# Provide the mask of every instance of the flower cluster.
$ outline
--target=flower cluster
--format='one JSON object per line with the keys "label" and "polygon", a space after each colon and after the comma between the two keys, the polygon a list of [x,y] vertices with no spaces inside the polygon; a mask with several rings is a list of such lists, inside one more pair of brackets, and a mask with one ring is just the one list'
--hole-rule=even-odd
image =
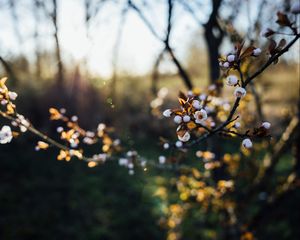
{"label": "flower cluster", "polygon": [[[64,126],[57,127],[57,131],[60,135],[61,140],[65,141],[69,146],[71,148],[78,148],[80,143],[88,145],[92,145],[100,142],[102,146],[102,152],[107,153],[120,150],[120,140],[118,139],[113,140],[109,134],[114,130],[108,127],[103,123],[99,123],[96,131],[85,130],[79,125],[77,116],[67,117],[65,114],[67,110],[64,109],[49,108],[50,115],[50,119],[53,120],[62,122]],[[104,159],[101,156],[100,159]]]}
{"label": "flower cluster", "polygon": [[[11,120],[11,125],[14,127],[19,128],[19,132],[26,132],[29,126],[30,126],[30,122],[22,115],[17,113],[16,110],[16,106],[14,102],[17,98],[18,94],[14,92],[10,91],[6,85],[7,78],[4,78],[0,79],[0,115],[7,118]],[[3,126],[0,132],[0,144],[4,144],[8,143],[12,141],[13,137],[19,135],[19,134],[16,128],[13,132],[10,126],[4,125],[6,126]]]}
{"label": "flower cluster", "polygon": [[4,112],[10,115],[12,115],[15,113],[15,109],[16,107],[14,103],[12,101],[16,100],[17,96],[18,96],[17,93],[10,91],[9,90],[6,85],[7,78],[3,78],[1,79],[0,80],[0,100],[1,106],[2,104],[1,110],[3,109]]}
{"label": "flower cluster", "polygon": [[[113,153],[117,153],[121,150],[120,141],[119,139],[113,139],[111,136],[114,128],[107,127],[104,123],[100,123],[95,131],[91,131],[85,130],[79,125],[77,116],[67,117],[65,109],[49,108],[50,120],[56,121],[60,121],[61,125],[57,127],[57,133],[59,134],[60,142],[51,138],[37,130],[25,117],[17,112],[14,102],[18,96],[17,93],[10,91],[9,90],[6,84],[7,79],[3,77],[0,81],[0,97],[1,107],[0,112],[1,116],[9,120],[11,126],[5,124],[0,131],[0,144],[5,144],[11,142],[13,138],[24,132],[29,131],[42,139],[36,143],[35,149],[38,151],[41,150],[45,150],[51,147],[55,147],[59,149],[59,152],[57,156],[57,160],[61,160],[70,161],[72,157],[87,161],[89,167],[94,167],[100,163],[104,163]],[[93,145],[98,144],[101,146],[102,152],[95,154],[91,157],[85,157],[83,147],[85,145]]]}
{"label": "flower cluster", "polygon": [[[228,111],[228,105],[226,102],[222,102],[220,98],[216,97],[216,89],[214,85],[213,85],[208,88],[207,93],[201,93],[197,90],[190,92],[186,95],[180,92],[179,98],[180,108],[176,109],[167,109],[163,112],[163,116],[167,118],[173,118],[174,123],[178,125],[176,132],[177,132],[178,141],[175,144],[176,147],[181,148],[185,142],[188,142],[191,138],[191,133],[194,133],[196,135],[200,135],[204,133],[209,129],[215,128],[215,121],[213,120],[213,116],[216,110],[221,108],[226,111],[226,108]],[[163,145],[164,149],[168,149],[171,145],[166,141]]]}
{"label": "flower cluster", "polygon": [[221,57],[219,60],[219,65],[223,70],[228,71],[231,69],[238,69],[242,61],[251,56],[253,57],[257,57],[261,55],[262,51],[260,48],[257,48],[253,46],[250,46],[243,50],[244,42],[236,45],[234,51],[228,54],[224,57]]}
{"label": "flower cluster", "polygon": [[[265,137],[269,136],[270,123],[264,122],[260,127],[250,130],[246,130],[243,134],[236,130],[241,127],[241,123],[236,121],[240,116],[237,114],[238,108],[246,104],[242,103],[249,101],[246,88],[249,83],[266,69],[270,64],[278,62],[278,57],[286,51],[299,37],[298,33],[293,34],[297,37],[287,45],[285,40],[281,40],[278,44],[272,40],[268,50],[263,52],[269,53],[270,58],[262,67],[262,69],[255,72],[251,75],[248,71],[247,73],[249,62],[261,55],[263,51],[259,48],[252,45],[246,47],[245,42],[237,43],[234,50],[229,54],[219,59],[219,65],[223,71],[223,75],[225,79],[225,84],[234,88],[233,93],[235,97],[234,101],[231,106],[225,96],[221,98],[218,90],[216,85],[212,85],[202,92],[197,89],[190,90],[186,95],[180,92],[179,97],[180,108],[176,109],[166,109],[163,113],[163,117],[172,118],[177,127],[176,134],[177,132],[178,141],[172,144],[164,140],[162,144],[164,149],[168,149],[172,146],[179,148],[184,148],[200,141],[199,139],[204,139],[217,133],[222,135],[231,136],[237,136],[242,138],[242,146],[247,149],[252,148],[253,144],[251,139],[259,137]],[[294,26],[287,16],[278,12],[278,22],[282,26],[288,26],[292,29]],[[191,144],[186,144],[192,139],[192,135],[197,137]],[[160,162],[166,162],[161,159]]]}
{"label": "flower cluster", "polygon": [[129,175],[133,175],[135,172],[134,168],[135,169],[138,166],[142,168],[143,168],[144,171],[147,171],[147,166],[146,168],[147,161],[143,158],[142,158],[138,155],[137,151],[128,151],[126,154],[126,156],[119,158],[119,165],[124,167],[128,169],[128,171]]}

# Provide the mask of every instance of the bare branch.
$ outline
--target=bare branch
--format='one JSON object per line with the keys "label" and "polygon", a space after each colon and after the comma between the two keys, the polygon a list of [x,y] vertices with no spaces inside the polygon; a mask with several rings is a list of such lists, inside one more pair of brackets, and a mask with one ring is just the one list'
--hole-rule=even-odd
{"label": "bare branch", "polygon": [[181,77],[184,83],[188,90],[192,89],[193,85],[191,79],[189,75],[175,55],[173,50],[170,45],[169,41],[172,28],[172,17],[174,4],[174,0],[166,0],[168,5],[167,26],[166,35],[164,39],[161,38],[155,30],[151,23],[150,22],[144,15],[140,9],[130,0],[128,0],[128,3],[130,7],[136,11],[145,24],[155,37],[159,40],[165,45],[165,49],[170,55],[173,62],[177,68],[178,69],[178,73]]}
{"label": "bare branch", "polygon": [[139,16],[143,21],[148,28],[151,32],[158,40],[163,41],[163,40],[155,30],[151,23],[150,22],[144,15],[140,9],[132,2],[134,1],[128,0],[128,4],[132,9],[136,11]]}
{"label": "bare branch", "polygon": [[[183,148],[188,147],[190,147],[204,140],[222,130],[233,120],[233,117],[235,113],[238,108],[241,98],[237,97],[235,101],[228,116],[226,121],[221,124],[210,132],[203,135],[199,138],[183,146]],[[296,41],[300,38],[300,34],[297,34],[294,39],[289,42],[283,49],[276,54],[271,57],[270,58],[259,70],[252,75],[246,79],[242,85],[243,88],[247,88],[246,87],[249,83],[263,72],[283,54],[289,50],[292,45],[296,43]]]}

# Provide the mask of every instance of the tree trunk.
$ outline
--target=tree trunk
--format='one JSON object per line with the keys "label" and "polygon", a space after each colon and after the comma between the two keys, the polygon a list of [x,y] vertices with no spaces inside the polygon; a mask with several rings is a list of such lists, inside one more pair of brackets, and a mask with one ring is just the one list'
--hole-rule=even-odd
{"label": "tree trunk", "polygon": [[64,81],[64,75],[63,64],[61,56],[61,49],[59,41],[58,31],[57,16],[57,0],[52,0],[53,4],[53,6],[52,19],[55,31],[54,32],[55,46],[56,44],[55,54],[57,62],[57,85],[62,86],[62,85]]}
{"label": "tree trunk", "polygon": [[209,60],[210,74],[210,82],[211,84],[215,83],[218,79],[220,74],[219,63],[218,64],[219,52],[219,48],[222,42],[224,34],[223,30],[220,27],[217,21],[218,13],[218,11],[221,5],[222,0],[212,0],[212,12],[208,21],[204,26],[205,30],[205,39],[207,47]]}

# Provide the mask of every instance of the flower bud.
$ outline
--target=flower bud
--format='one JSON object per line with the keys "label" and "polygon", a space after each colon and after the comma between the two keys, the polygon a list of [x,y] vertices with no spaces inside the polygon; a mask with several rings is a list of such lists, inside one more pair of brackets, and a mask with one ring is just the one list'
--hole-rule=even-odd
{"label": "flower bud", "polygon": [[235,60],[235,55],[231,54],[227,56],[227,61],[230,62],[234,62]]}
{"label": "flower bud", "polygon": [[164,149],[169,149],[170,145],[169,147],[169,143],[164,143],[163,146]]}
{"label": "flower bud", "polygon": [[207,96],[206,94],[201,94],[199,97],[200,100],[202,101],[206,100]]}
{"label": "flower bud", "polygon": [[191,118],[189,117],[191,116],[185,115],[183,118],[184,123],[185,122],[189,122]]}
{"label": "flower bud", "polygon": [[234,92],[234,95],[237,97],[241,98],[245,96],[246,94],[246,90],[245,89],[241,87],[237,87]]}
{"label": "flower bud", "polygon": [[251,140],[248,138],[247,138],[243,140],[242,143],[243,147],[248,148],[246,149],[252,148],[253,145]]}
{"label": "flower bud", "polygon": [[71,117],[71,121],[76,122],[78,121],[78,117],[74,115],[74,116]]}
{"label": "flower bud", "polygon": [[240,122],[235,122],[234,127],[236,128],[240,128],[241,124]]}
{"label": "flower bud", "polygon": [[160,164],[165,164],[166,160],[166,157],[164,156],[159,156],[158,160],[159,158],[159,161]]}
{"label": "flower bud", "polygon": [[190,137],[190,133],[189,132],[185,132],[185,133],[182,137],[178,135],[178,139],[183,142],[185,142],[189,141]]}
{"label": "flower bud", "polygon": [[257,48],[253,50],[253,55],[255,56],[259,56],[261,54],[262,50],[259,48]]}
{"label": "flower bud", "polygon": [[177,148],[179,148],[183,146],[183,143],[181,141],[177,141],[175,144]]}
{"label": "flower bud", "polygon": [[9,102],[5,99],[2,99],[1,101],[1,105],[5,105]]}
{"label": "flower bud", "polygon": [[174,122],[178,124],[180,124],[182,121],[182,117],[177,115],[174,117]]}
{"label": "flower bud", "polygon": [[266,129],[270,129],[271,125],[269,122],[263,122],[261,126]]}
{"label": "flower bud", "polygon": [[8,92],[8,95],[11,101],[12,99],[13,101],[16,100],[16,99],[18,95],[17,93],[13,92]]}
{"label": "flower bud", "polygon": [[265,29],[259,34],[263,37],[267,37],[266,38],[273,35],[275,33],[272,29],[268,28],[266,29]]}
{"label": "flower bud", "polygon": [[226,84],[230,86],[233,86],[237,84],[238,82],[238,78],[234,75],[229,75],[226,80]]}
{"label": "flower bud", "polygon": [[119,161],[119,165],[122,166],[127,166],[128,164],[128,159],[126,158],[120,158]]}
{"label": "flower bud", "polygon": [[163,112],[163,116],[166,117],[171,117],[172,111],[171,109],[167,109]]}
{"label": "flower bud", "polygon": [[224,62],[223,66],[224,68],[228,68],[229,66],[229,62]]}
{"label": "flower bud", "polygon": [[196,100],[193,100],[192,105],[195,109],[201,109],[202,107],[200,101]]}

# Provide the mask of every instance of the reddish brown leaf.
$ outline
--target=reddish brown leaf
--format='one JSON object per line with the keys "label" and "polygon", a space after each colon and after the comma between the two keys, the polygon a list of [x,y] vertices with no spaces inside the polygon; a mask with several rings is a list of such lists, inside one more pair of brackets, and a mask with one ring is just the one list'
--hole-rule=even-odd
{"label": "reddish brown leaf", "polygon": [[180,90],[178,97],[186,101],[187,99],[186,95],[181,91]]}
{"label": "reddish brown leaf", "polygon": [[281,39],[279,43],[278,42],[277,50],[281,50],[286,44],[286,40],[285,39]]}
{"label": "reddish brown leaf", "polygon": [[244,45],[245,41],[241,41],[243,42],[237,43],[236,48],[237,52],[236,50],[236,54],[239,58],[242,49]]}
{"label": "reddish brown leaf", "polygon": [[254,46],[250,46],[241,54],[240,59],[243,59],[252,55],[253,54],[253,50],[256,48]]}
{"label": "reddish brown leaf", "polygon": [[186,102],[185,99],[179,97],[178,99],[181,106],[184,106]]}
{"label": "reddish brown leaf", "polygon": [[281,26],[290,26],[291,24],[290,20],[289,19],[286,14],[280,13],[282,12],[277,12],[277,19],[276,23],[280,25]]}
{"label": "reddish brown leaf", "polygon": [[272,29],[268,28],[267,28],[266,32],[262,35],[265,37],[268,37],[273,35],[275,33]]}
{"label": "reddish brown leaf", "polygon": [[273,55],[276,53],[275,48],[276,50],[277,43],[272,39],[271,38],[270,43],[268,49],[270,54]]}

